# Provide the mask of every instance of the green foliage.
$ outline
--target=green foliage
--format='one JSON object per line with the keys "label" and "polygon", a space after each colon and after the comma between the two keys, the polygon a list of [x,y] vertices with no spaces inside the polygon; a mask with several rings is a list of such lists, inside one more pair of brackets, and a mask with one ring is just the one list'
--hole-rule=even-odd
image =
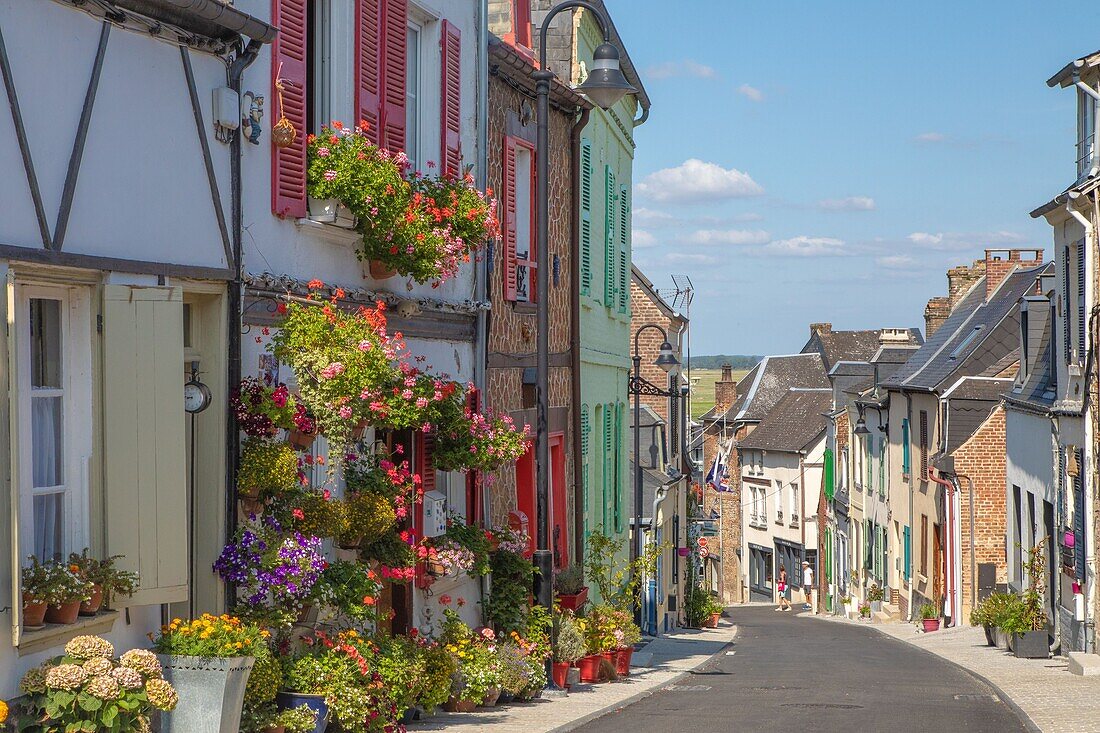
{"label": "green foliage", "polygon": [[762,357],[750,355],[712,355],[710,356],[692,356],[690,360],[690,368],[695,369],[719,369],[728,363],[735,371],[742,370],[749,370],[759,362]]}
{"label": "green foliage", "polygon": [[246,439],[243,445],[237,479],[238,490],[245,495],[257,495],[262,498],[278,495],[296,488],[299,483],[299,468],[297,455],[288,444],[253,437]]}
{"label": "green foliage", "polygon": [[577,565],[571,565],[561,570],[556,572],[554,576],[554,582],[555,592],[559,595],[573,595],[579,593],[584,587],[584,567]]}
{"label": "green foliage", "polygon": [[316,712],[304,704],[292,709],[280,710],[272,703],[253,706],[246,704],[242,711],[240,733],[265,733],[270,729],[282,726],[287,733],[306,733],[314,729],[316,722]]}
{"label": "green foliage", "polygon": [[584,656],[587,652],[582,625],[571,612],[564,612],[558,618],[558,627],[557,638],[553,648],[554,660],[558,662],[572,663]]}
{"label": "green foliage", "polygon": [[452,516],[449,521],[446,532],[440,539],[449,540],[470,551],[475,555],[474,566],[468,571],[470,575],[479,577],[486,575],[491,571],[490,560],[491,543],[485,531],[478,526],[466,524],[463,518],[458,516]]}
{"label": "green foliage", "polygon": [[506,642],[496,647],[500,665],[500,687],[506,693],[514,695],[521,693],[531,685],[531,671],[526,658],[527,654],[514,643]]}
{"label": "green foliage", "polygon": [[630,610],[640,598],[642,582],[645,577],[655,574],[657,563],[664,546],[647,545],[640,556],[632,562],[622,559],[626,539],[615,539],[603,533],[602,526],[597,526],[588,536],[584,560],[588,578],[597,586],[602,602],[620,610]]}
{"label": "green foliage", "polygon": [[374,560],[385,566],[396,568],[409,567],[414,565],[417,560],[415,552],[411,546],[394,533],[387,533],[374,542],[360,548],[360,557],[366,560]]}
{"label": "green foliage", "polygon": [[380,494],[363,491],[350,496],[343,502],[343,511],[345,528],[338,538],[341,545],[350,546],[370,545],[379,540],[395,526],[397,519],[394,507],[390,499]]}
{"label": "green foliage", "polygon": [[117,594],[131,597],[138,587],[139,579],[138,573],[122,570],[114,566],[124,555],[113,555],[100,560],[89,556],[89,548],[84,548],[80,554],[71,553],[69,557],[69,564],[71,568],[75,564],[79,569],[79,573],[88,581],[101,587],[103,595],[103,608],[110,608],[113,595]]}
{"label": "green foliage", "polygon": [[992,593],[972,610],[970,616],[970,624],[975,625],[998,627],[1006,617],[1006,611],[1015,603],[1020,602],[1015,594],[997,591]]}
{"label": "green foliage", "polygon": [[940,616],[939,611],[936,604],[928,602],[922,605],[919,610],[919,618],[923,620],[931,620],[938,619]]}
{"label": "green foliage", "polygon": [[305,489],[287,498],[285,515],[289,518],[289,524],[297,531],[304,535],[326,538],[336,537],[346,530],[347,520],[343,504],[337,499],[332,497],[330,492]]}
{"label": "green foliage", "polygon": [[374,672],[380,675],[383,686],[383,693],[396,710],[403,711],[413,706],[423,690],[424,658],[420,653],[415,642],[404,636],[380,637],[376,638],[376,651],[371,663]]}
{"label": "green foliage", "polygon": [[255,661],[247,681],[244,700],[245,706],[260,706],[273,700],[283,681],[282,667],[278,659],[266,646],[265,647],[255,655]]}
{"label": "green foliage", "polygon": [[30,564],[21,569],[21,585],[23,593],[39,602],[45,602],[52,605],[60,605],[77,601],[85,601],[91,598],[93,590],[92,583],[81,574],[78,566],[52,562],[41,563],[35,555],[29,556]]}
{"label": "green foliage", "polygon": [[712,601],[711,594],[700,586],[696,585],[689,587],[685,601],[685,612],[689,627],[701,627],[711,614]]}
{"label": "green foliage", "polygon": [[450,697],[452,689],[452,679],[458,670],[457,660],[440,644],[430,643],[422,646],[420,650],[422,674],[418,688],[417,703],[430,713],[436,707],[443,704]]}
{"label": "green foliage", "polygon": [[872,583],[867,592],[867,600],[871,602],[880,602],[884,600],[884,590],[876,583]]}
{"label": "green foliage", "polygon": [[377,599],[382,587],[374,572],[361,563],[341,560],[329,563],[322,572],[319,580],[313,587],[312,595],[316,601],[360,622],[375,620],[377,616]]}
{"label": "green foliage", "polygon": [[498,631],[504,633],[516,631],[522,634],[526,633],[529,602],[533,587],[533,582],[537,571],[533,563],[517,553],[499,550],[491,554],[490,562],[492,575],[492,583],[490,595],[485,604],[485,611],[488,622]]}

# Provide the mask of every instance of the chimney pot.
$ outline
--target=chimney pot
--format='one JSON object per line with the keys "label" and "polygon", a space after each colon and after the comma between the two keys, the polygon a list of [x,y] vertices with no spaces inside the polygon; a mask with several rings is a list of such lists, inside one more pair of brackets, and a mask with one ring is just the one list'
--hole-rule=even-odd
{"label": "chimney pot", "polygon": [[832,323],[814,323],[810,324],[810,328],[811,336],[817,334],[824,334],[832,332]]}
{"label": "chimney pot", "polygon": [[732,365],[728,363],[724,363],[721,368],[722,370],[721,377],[721,381],[725,382],[732,381]]}

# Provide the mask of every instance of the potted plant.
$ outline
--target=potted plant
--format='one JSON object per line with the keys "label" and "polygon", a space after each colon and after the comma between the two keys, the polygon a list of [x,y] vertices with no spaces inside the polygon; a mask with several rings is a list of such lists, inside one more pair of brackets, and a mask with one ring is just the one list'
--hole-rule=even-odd
{"label": "potted plant", "polygon": [[162,733],[234,733],[239,727],[247,680],[257,657],[267,655],[266,639],[269,633],[230,615],[217,616],[206,614],[191,621],[175,619],[163,627],[154,641],[154,648],[165,671],[165,677],[180,691],[183,703],[162,719]]}
{"label": "potted plant", "polygon": [[115,563],[124,556],[116,555],[100,560],[90,557],[88,547],[79,554],[71,553],[69,557],[69,564],[78,566],[81,575],[93,584],[92,598],[80,605],[80,615],[93,616],[102,608],[110,610],[114,594],[130,596],[137,590],[139,577],[136,573],[115,568]]}
{"label": "potted plant", "polygon": [[588,599],[588,588],[584,583],[584,568],[575,564],[556,572],[554,579],[555,592],[559,606],[564,610],[580,611]]}
{"label": "potted plant", "polygon": [[334,538],[344,533],[347,527],[347,517],[344,504],[337,498],[333,497],[329,490],[305,489],[299,492],[285,496],[285,501],[277,502],[276,518],[282,523],[287,523],[296,531],[303,535],[325,538]]}
{"label": "potted plant", "polygon": [[870,603],[871,613],[879,613],[882,609],[882,603],[884,599],[884,590],[876,583],[872,583],[867,592],[867,601]]}
{"label": "potted plant", "polygon": [[939,612],[936,604],[929,602],[923,604],[919,610],[919,615],[922,627],[925,632],[930,632],[937,631],[940,626]]}
{"label": "potted plant", "polygon": [[343,663],[330,651],[319,645],[312,645],[308,649],[287,660],[284,666],[285,673],[281,688],[277,691],[276,704],[280,710],[296,709],[304,706],[314,712],[315,722],[311,733],[323,733],[328,725],[330,714],[329,695],[343,692],[350,688],[350,674]]}
{"label": "potted plant", "polygon": [[499,694],[500,684],[500,664],[496,652],[496,635],[491,629],[483,628],[475,632],[465,624],[453,609],[445,609],[443,629],[441,638],[447,650],[454,657],[457,668],[451,695],[446,707],[451,711],[469,711],[486,700],[494,690]]}
{"label": "potted plant", "polygon": [[851,615],[852,609],[852,600],[850,596],[846,595],[842,595],[840,598],[840,601],[843,607],[845,616],[847,617]]}
{"label": "potted plant", "polygon": [[490,555],[492,582],[490,593],[485,603],[485,617],[494,628],[503,633],[526,631],[530,606],[529,601],[536,572],[534,564],[520,552],[515,551],[517,545],[506,540],[498,543],[497,549]]}
{"label": "potted plant", "polygon": [[281,710],[272,702],[255,708],[246,707],[242,715],[241,725],[240,729],[241,733],[308,733],[316,728],[317,713],[306,705],[302,705],[296,708]]}
{"label": "potted plant", "polygon": [[567,687],[571,684],[568,679],[569,669],[573,667],[579,659],[585,656],[586,650],[582,626],[572,612],[564,611],[558,617],[558,627],[557,638],[553,645],[553,656],[552,673],[556,684],[560,687]]}
{"label": "potted plant", "polygon": [[77,636],[67,643],[63,655],[27,672],[19,686],[26,696],[26,706],[31,719],[21,722],[20,729],[60,731],[130,731],[149,730],[149,718],[154,709],[168,713],[176,707],[179,697],[172,684],[164,679],[157,657],[146,650],[130,650],[116,660],[112,644],[103,638],[94,636]]}
{"label": "potted plant", "polygon": [[979,625],[983,627],[988,646],[997,646],[998,627],[1003,616],[1005,609],[1009,608],[1017,598],[1012,594],[995,591],[979,603],[970,613],[970,625]]}
{"label": "potted plant", "polygon": [[531,671],[526,659],[527,655],[515,642],[505,642],[496,647],[500,665],[500,701],[508,702],[525,692],[531,685]]}
{"label": "potted plant", "polygon": [[351,494],[345,501],[343,506],[344,529],[337,537],[337,544],[344,549],[356,549],[373,543],[395,526],[397,518],[392,501],[386,496],[369,491],[362,491]]}
{"label": "potted plant", "polygon": [[420,709],[430,715],[450,698],[453,678],[459,670],[454,656],[439,642],[425,639],[417,632],[416,637],[422,662],[420,666],[423,671],[420,677],[416,702]]}
{"label": "potted plant", "polygon": [[246,502],[246,510],[257,514],[265,499],[293,490],[299,485],[299,464],[297,455],[288,444],[250,436],[243,444],[239,469],[237,476],[238,496]]}
{"label": "potted plant", "polygon": [[246,377],[240,383],[230,399],[230,406],[236,417],[239,428],[250,437],[265,438],[274,438],[281,429],[312,433],[310,421],[304,408],[290,392],[287,386],[281,382],[276,384],[253,377]]}
{"label": "potted plant", "polygon": [[362,564],[352,561],[338,560],[327,565],[321,574],[311,593],[311,598],[320,604],[332,609],[342,616],[357,622],[376,621],[378,598],[382,588],[382,583],[375,572]]}
{"label": "potted plant", "polygon": [[871,616],[872,608],[869,602],[865,601],[859,604],[858,611],[860,620],[870,620]]}
{"label": "potted plant", "polygon": [[436,443],[433,453],[433,460],[436,467],[442,470],[460,470],[495,471],[505,465],[512,464],[524,455],[531,440],[529,425],[518,427],[510,416],[491,413],[479,413],[466,409],[461,411],[444,411],[435,431]]}
{"label": "potted plant", "polygon": [[1018,658],[1047,659],[1050,655],[1048,629],[1049,619],[1044,609],[1044,597],[1046,562],[1044,550],[1045,538],[1028,551],[1028,557],[1024,568],[1028,582],[1028,587],[1022,595],[1021,602],[1010,607],[1002,621],[1001,628],[1009,635],[1011,648]]}
{"label": "potted plant", "polygon": [[81,603],[91,600],[93,584],[80,575],[78,566],[52,562],[42,565],[42,583],[40,592],[44,592],[47,605],[45,613],[45,623],[69,625],[77,621]]}
{"label": "potted plant", "polygon": [[37,557],[32,555],[29,559],[31,564],[21,569],[22,604],[22,624],[25,629],[43,628],[47,605],[51,595],[50,579],[51,575]]}
{"label": "potted plant", "polygon": [[721,603],[711,593],[706,594],[705,620],[704,624],[706,628],[717,628],[724,609]]}
{"label": "potted plant", "polygon": [[612,633],[616,645],[613,651],[613,661],[616,668],[616,672],[621,678],[630,675],[630,666],[635,645],[641,640],[641,630],[634,622],[631,613],[620,610],[614,610],[609,614],[610,622],[613,627]]}

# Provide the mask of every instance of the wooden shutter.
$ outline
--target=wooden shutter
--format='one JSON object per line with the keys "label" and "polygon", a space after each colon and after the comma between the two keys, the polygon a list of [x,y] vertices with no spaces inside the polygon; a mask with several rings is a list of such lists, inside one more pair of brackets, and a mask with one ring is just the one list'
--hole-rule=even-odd
{"label": "wooden shutter", "polygon": [[292,146],[281,148],[272,145],[272,209],[276,216],[298,218],[306,216],[306,143],[307,127],[306,110],[307,88],[307,0],[273,0],[273,23],[280,30],[272,46],[272,96],[277,100],[279,95],[275,87],[276,83],[282,83],[282,108],[275,110],[275,120],[281,112],[290,122],[297,132]]}
{"label": "wooden shutter", "polygon": [[356,121],[367,122],[367,137],[376,144],[380,144],[382,131],[381,78],[382,47],[380,40],[382,25],[382,0],[356,0],[356,15],[357,23],[355,43],[355,108],[358,116]]}
{"label": "wooden shutter", "polygon": [[591,421],[588,404],[582,404],[580,414],[581,448],[582,482],[582,503],[579,511],[586,514],[589,507],[589,463],[591,436]]}
{"label": "wooden shutter", "polygon": [[911,556],[911,539],[910,537],[911,531],[909,526],[905,526],[903,530],[904,555],[903,576],[906,581],[910,580]]}
{"label": "wooden shutter", "polygon": [[1077,260],[1077,289],[1076,293],[1077,305],[1077,344],[1078,348],[1077,359],[1082,362],[1085,360],[1086,350],[1086,329],[1087,317],[1085,303],[1086,281],[1086,273],[1085,260],[1086,244],[1085,240],[1080,240],[1076,246]]}
{"label": "wooden shutter", "polygon": [[421,476],[421,484],[425,492],[435,490],[437,486],[433,455],[435,439],[434,435],[426,434],[421,431],[417,431],[417,449],[415,459],[415,472]]}
{"label": "wooden shutter", "polygon": [[614,480],[611,489],[613,493],[614,519],[615,532],[623,532],[622,479],[626,471],[623,456],[622,434],[623,412],[623,405],[620,403],[615,406],[614,436],[613,443],[614,447],[613,451],[615,468]]}
{"label": "wooden shutter", "polygon": [[911,461],[910,451],[911,449],[910,442],[910,430],[908,418],[903,418],[901,423],[902,431],[902,471],[907,477],[910,473]]}
{"label": "wooden shutter", "polygon": [[626,313],[628,300],[629,257],[630,207],[628,186],[620,186],[619,201],[619,208],[617,280],[617,289],[618,309],[620,313]]}
{"label": "wooden shutter", "polygon": [[[467,523],[473,525],[480,525],[482,520],[480,482],[478,471],[471,470],[466,473],[466,507]],[[478,412],[480,408],[480,391],[476,388],[471,388],[467,393],[467,408],[473,412]]]}
{"label": "wooden shutter", "polygon": [[[4,400],[0,405],[0,414],[8,428],[8,444],[5,448],[9,462],[8,477],[10,493],[8,498],[10,539],[12,548],[20,547],[19,527],[20,519],[19,473],[20,469],[19,425],[15,407],[18,399],[16,378],[18,361],[16,333],[25,326],[17,317],[15,275],[5,264],[0,264],[0,273],[4,274],[5,296],[0,304],[3,308],[5,329],[0,329],[0,350],[5,350],[7,355],[6,361],[0,361],[0,383],[5,389]],[[10,599],[21,599],[21,574],[22,560],[21,553],[12,551],[10,555]],[[22,603],[11,603],[10,615],[13,647],[20,644]]]}
{"label": "wooden shutter", "polygon": [[927,566],[928,552],[928,519],[926,515],[921,515],[921,542],[920,573],[927,578],[928,572]]}
{"label": "wooden shutter", "polygon": [[406,74],[407,60],[406,56],[408,24],[407,17],[407,0],[383,0],[381,43],[383,47],[382,76],[382,115],[383,135],[382,146],[394,152],[405,150],[406,120],[405,114],[407,83]]}
{"label": "wooden shutter", "polygon": [[582,137],[581,146],[581,182],[580,203],[581,207],[580,224],[580,291],[582,295],[589,295],[591,291],[592,277],[592,187],[593,183],[592,148],[591,140]]}
{"label": "wooden shutter", "polygon": [[459,175],[461,171],[461,84],[460,64],[461,48],[460,30],[447,20],[443,20],[440,43],[441,49],[441,141],[440,168],[443,173]]}
{"label": "wooden shutter", "polygon": [[609,403],[604,406],[603,435],[604,439],[603,450],[603,463],[604,469],[602,494],[604,531],[608,533],[612,531],[610,511],[612,507],[608,494],[614,480],[613,424],[613,405]]}
{"label": "wooden shutter", "polygon": [[502,224],[502,268],[504,275],[504,299],[515,302],[517,295],[516,246],[517,240],[516,164],[517,138],[505,135],[503,150],[501,197],[504,216]]}
{"label": "wooden shutter", "polygon": [[185,601],[188,594],[188,559],[185,447],[185,415],[180,393],[184,362],[182,293],[181,288],[110,286],[104,288],[103,321],[103,397],[104,413],[103,452],[107,555],[122,554],[121,567],[139,573],[141,587],[128,604],[147,605]]}
{"label": "wooden shutter", "polygon": [[1075,538],[1074,547],[1075,573],[1077,578],[1082,579],[1086,578],[1086,518],[1085,495],[1083,483],[1083,469],[1084,465],[1082,449],[1078,448],[1075,451],[1078,468],[1078,473],[1073,478],[1074,504],[1074,532]]}
{"label": "wooden shutter", "polygon": [[1070,258],[1071,250],[1069,245],[1065,245],[1063,255],[1063,289],[1062,293],[1063,311],[1062,315],[1063,321],[1063,355],[1066,363],[1071,362],[1071,324],[1073,320],[1072,313],[1073,309],[1070,285],[1071,281],[1070,272]]}
{"label": "wooden shutter", "polygon": [[929,439],[928,432],[928,413],[922,410],[919,415],[919,437],[920,459],[920,475],[919,480],[923,481],[927,481],[929,468],[928,461],[928,443]]}
{"label": "wooden shutter", "polygon": [[616,272],[615,239],[616,209],[616,195],[615,174],[610,165],[605,165],[605,221],[604,242],[605,246],[604,257],[605,282],[604,293],[604,306],[610,308],[615,304]]}

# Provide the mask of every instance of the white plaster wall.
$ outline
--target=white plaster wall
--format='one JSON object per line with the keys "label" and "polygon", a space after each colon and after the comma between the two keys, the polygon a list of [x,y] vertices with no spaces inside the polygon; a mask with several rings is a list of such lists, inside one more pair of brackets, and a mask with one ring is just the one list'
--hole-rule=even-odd
{"label": "white plaster wall", "polygon": [[[178,46],[114,27],[110,34],[64,245],[65,252],[225,268],[224,249],[217,225]],[[86,13],[51,1],[0,0],[0,20],[50,231],[55,229],[70,157],[103,23]],[[0,243],[39,249],[42,245],[6,96],[0,97],[0,168],[5,174],[0,186]],[[200,102],[205,105],[207,121],[212,88],[225,84],[225,65],[213,56],[191,52]],[[212,126],[206,128],[226,209],[228,205],[229,149],[213,141]]]}

